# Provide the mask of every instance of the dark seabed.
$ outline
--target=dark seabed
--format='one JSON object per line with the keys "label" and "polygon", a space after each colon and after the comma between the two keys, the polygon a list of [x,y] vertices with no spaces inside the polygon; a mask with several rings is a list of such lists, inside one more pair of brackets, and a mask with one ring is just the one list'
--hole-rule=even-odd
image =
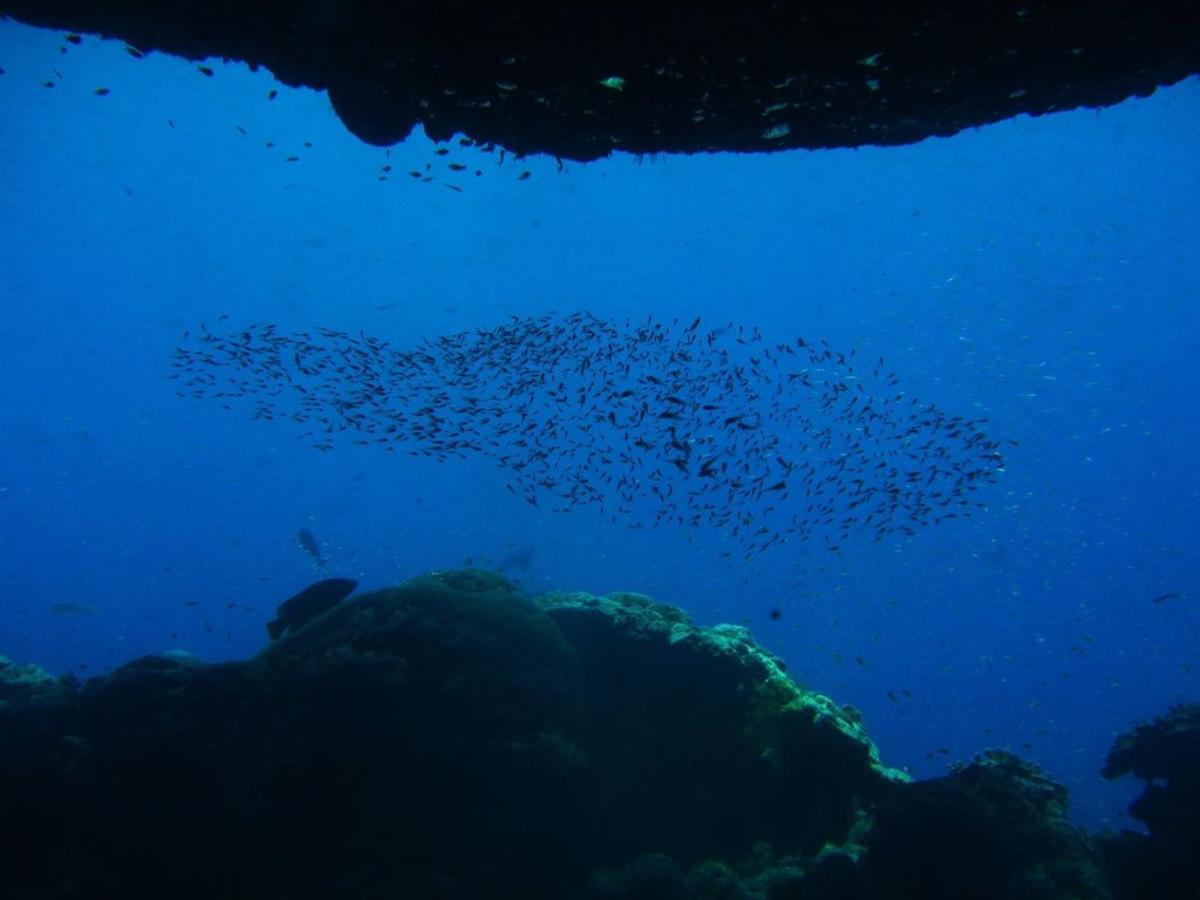
{"label": "dark seabed", "polygon": [[324,95],[230,61],[184,59],[0,21],[0,575],[0,809],[0,897],[794,898],[1195,898],[1200,878],[1200,688],[1200,414],[1200,81],[1195,77],[1113,106],[1015,118],[904,146],[765,153],[614,155],[587,163],[511,153],[463,135],[435,143],[420,129],[388,149],[366,145],[343,129]]}

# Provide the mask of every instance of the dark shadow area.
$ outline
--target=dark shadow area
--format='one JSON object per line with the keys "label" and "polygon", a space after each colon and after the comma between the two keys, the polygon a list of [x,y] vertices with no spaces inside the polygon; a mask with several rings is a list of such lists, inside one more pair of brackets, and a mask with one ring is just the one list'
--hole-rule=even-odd
{"label": "dark shadow area", "polygon": [[1196,709],[1181,708],[1119,740],[1104,773],[1111,778],[1129,770],[1154,782],[1134,808],[1151,833],[1091,838],[1068,823],[1066,790],[1014,755],[993,750],[939,778],[917,782],[883,764],[854,711],[796,685],[742,627],[695,627],[680,610],[637,594],[521,596],[499,573],[472,569],[439,573],[332,604],[300,620],[250,660],[209,665],[182,653],[144,657],[83,684],[0,658],[0,783],[7,837],[0,847],[0,894],[10,898],[175,897],[670,898],[829,898],[886,900],[1186,897],[1196,883]]}
{"label": "dark shadow area", "polygon": [[620,151],[637,154],[767,150],[905,144],[1028,113],[1113,104],[1200,71],[1200,4],[1196,0],[1035,3],[930,1],[921,3],[693,2],[350,3],[218,2],[191,0],[165,4],[136,0],[2,0],[0,12],[29,24],[120,39],[140,53],[159,51],[195,60],[217,57],[267,68],[284,84],[325,89],[345,127],[367,143],[389,145],[404,139],[418,122],[437,141],[459,133],[512,150],[586,161]]}

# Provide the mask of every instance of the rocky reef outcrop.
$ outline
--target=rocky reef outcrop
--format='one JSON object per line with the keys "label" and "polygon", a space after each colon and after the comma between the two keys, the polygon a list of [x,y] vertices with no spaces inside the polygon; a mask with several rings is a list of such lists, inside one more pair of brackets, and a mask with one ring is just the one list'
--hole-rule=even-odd
{"label": "rocky reef outcrop", "polygon": [[1101,774],[1109,780],[1132,774],[1147,783],[1130,808],[1131,815],[1145,825],[1147,833],[1126,832],[1102,837],[1101,841],[1109,867],[1122,899],[1137,900],[1186,900],[1200,896],[1200,704],[1180,705],[1118,737],[1105,762]]}
{"label": "rocky reef outcrop", "polygon": [[680,611],[634,594],[522,597],[494,573],[471,570],[436,574],[345,601],[247,660],[210,665],[182,654],[145,657],[77,687],[32,668],[2,668],[0,769],[7,818],[22,839],[4,843],[0,867],[10,897],[158,896],[167,884],[173,896],[329,897],[569,897],[580,893],[602,866],[616,870],[657,852],[684,868],[766,846],[804,855],[848,841],[861,816],[906,777],[884,766],[856,717],[824,697],[800,690],[742,628],[696,628]]}
{"label": "rocky reef outcrop", "polygon": [[792,0],[691,0],[488,3],[274,2],[106,0],[0,0],[0,13],[29,24],[120,39],[139,57],[156,50],[189,59],[224,58],[267,68],[283,83],[325,89],[344,127],[365,141],[383,146],[403,140],[418,123],[437,141],[458,133],[513,151],[589,161],[619,151],[634,153],[749,151],[910,143],[1015,116],[1119,102],[1200,71],[1200,4],[1195,0],[1111,0],[1095,2],[1017,3],[1008,1],[834,4]]}
{"label": "rocky reef outcrop", "polygon": [[1005,751],[989,751],[965,765],[955,766],[949,775],[914,783],[897,792],[879,811],[867,841],[866,870],[874,881],[888,890],[879,896],[921,897],[925,900],[951,900],[968,897],[978,900],[1036,900],[1071,897],[1104,900],[1112,896],[1089,839],[1068,822],[1068,791],[1029,763]]}
{"label": "rocky reef outcrop", "polygon": [[1127,900],[1195,897],[1200,707],[1181,707],[1119,739],[1107,761],[1106,777],[1132,772],[1150,783],[1133,809],[1149,833],[1091,837],[1068,824],[1066,790],[1009,752],[989,751],[939,777],[917,782],[884,764],[855,711],[803,688],[740,626],[697,627],[678,609],[635,593],[520,595],[500,574],[473,569],[438,573],[351,598],[294,627],[252,659],[210,665],[183,653],[144,657],[82,684],[0,658],[0,786],[6,837],[0,844],[0,895],[14,900],[154,897],[355,898],[389,897],[626,900]]}

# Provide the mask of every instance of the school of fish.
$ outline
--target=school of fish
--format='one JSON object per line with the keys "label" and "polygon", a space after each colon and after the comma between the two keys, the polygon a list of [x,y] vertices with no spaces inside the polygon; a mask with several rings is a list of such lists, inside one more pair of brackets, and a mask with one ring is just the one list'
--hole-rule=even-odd
{"label": "school of fish", "polygon": [[202,327],[176,350],[173,365],[179,396],[216,399],[229,408],[243,403],[254,419],[289,420],[317,450],[330,451],[338,440],[445,460],[479,453],[494,460],[510,475],[508,489],[532,505],[563,509],[594,503],[614,521],[637,528],[667,524],[714,527],[739,544],[746,559],[787,541],[817,542],[835,550],[850,535],[884,536],[967,515],[986,504],[972,495],[1004,470],[1003,444],[983,431],[986,419],[965,419],[908,396],[882,358],[866,364],[819,341],[769,342],[757,329],[731,323],[705,330],[700,322],[616,321],[579,313],[510,318],[501,325],[424,340],[413,349],[399,350],[372,336],[323,328],[287,334],[268,323],[220,334]]}

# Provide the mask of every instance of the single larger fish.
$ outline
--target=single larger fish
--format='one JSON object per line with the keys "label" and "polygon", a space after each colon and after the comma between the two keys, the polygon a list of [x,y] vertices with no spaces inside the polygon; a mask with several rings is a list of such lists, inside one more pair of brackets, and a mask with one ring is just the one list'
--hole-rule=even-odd
{"label": "single larger fish", "polygon": [[357,586],[356,580],[341,578],[321,579],[282,603],[277,609],[276,618],[267,623],[268,634],[272,640],[277,640],[286,632],[295,632],[314,618],[335,606],[352,593]]}
{"label": "single larger fish", "polygon": [[298,535],[298,541],[303,550],[312,558],[318,567],[324,566],[326,561],[322,555],[320,549],[319,544],[314,534],[306,528],[300,528]]}

